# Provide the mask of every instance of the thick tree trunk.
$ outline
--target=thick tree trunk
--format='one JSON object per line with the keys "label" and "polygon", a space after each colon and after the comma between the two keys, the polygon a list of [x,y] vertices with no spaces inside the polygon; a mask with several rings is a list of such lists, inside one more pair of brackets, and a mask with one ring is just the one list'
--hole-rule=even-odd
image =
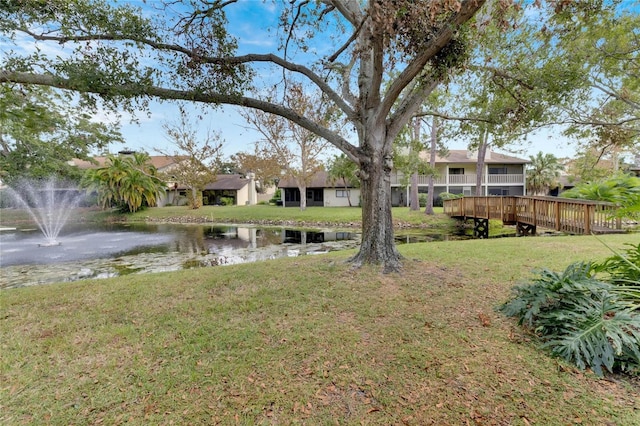
{"label": "thick tree trunk", "polygon": [[383,265],[383,273],[394,272],[401,270],[401,255],[396,249],[394,236],[391,205],[391,195],[390,174],[392,166],[391,151],[381,158],[380,150],[365,154],[365,158],[372,158],[370,162],[361,163],[360,175],[362,184],[361,188],[362,200],[362,240],[360,250],[350,261],[356,266],[364,264],[376,264]]}

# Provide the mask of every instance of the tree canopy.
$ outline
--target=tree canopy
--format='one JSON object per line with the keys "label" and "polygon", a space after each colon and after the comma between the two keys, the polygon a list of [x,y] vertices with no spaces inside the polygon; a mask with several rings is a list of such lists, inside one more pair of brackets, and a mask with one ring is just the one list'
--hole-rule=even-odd
{"label": "tree canopy", "polygon": [[123,142],[117,127],[91,121],[91,115],[80,109],[73,107],[72,102],[53,90],[46,87],[25,86],[12,84],[0,85],[0,179],[10,184],[21,179],[42,179],[54,175],[60,178],[80,179],[82,173],[68,162],[75,158],[87,160],[93,151],[102,149],[115,142]]}

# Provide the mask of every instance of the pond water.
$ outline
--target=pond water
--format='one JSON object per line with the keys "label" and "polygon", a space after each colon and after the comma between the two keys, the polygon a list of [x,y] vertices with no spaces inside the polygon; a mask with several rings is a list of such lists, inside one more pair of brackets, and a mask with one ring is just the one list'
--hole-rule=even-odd
{"label": "pond water", "polygon": [[[267,260],[281,257],[319,254],[358,247],[360,235],[352,231],[324,230],[310,230],[275,227],[255,227],[244,225],[188,225],[166,224],[113,224],[107,225],[67,224],[59,238],[60,245],[51,247],[38,246],[44,241],[42,235],[38,229],[24,229],[4,230],[0,232],[0,289],[92,278],[104,278],[137,273],[171,271],[196,267],[227,265]],[[410,230],[396,234],[397,243],[409,243],[465,237],[436,234],[428,234],[424,231]]]}

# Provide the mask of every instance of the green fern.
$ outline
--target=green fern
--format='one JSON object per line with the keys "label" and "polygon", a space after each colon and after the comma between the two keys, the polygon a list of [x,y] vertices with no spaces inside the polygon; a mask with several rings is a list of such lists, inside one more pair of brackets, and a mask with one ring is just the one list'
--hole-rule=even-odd
{"label": "green fern", "polygon": [[640,245],[629,250],[626,255],[616,254],[601,264],[579,263],[570,264],[563,273],[543,270],[528,284],[514,287],[512,299],[501,306],[500,310],[507,316],[517,317],[519,323],[531,329],[541,338],[544,347],[549,349],[551,353],[573,363],[582,369],[591,368],[597,375],[603,375],[605,370],[612,372],[616,370],[640,372],[640,283],[637,277]]}
{"label": "green fern", "polygon": [[552,353],[559,356],[583,369],[590,367],[598,375],[603,375],[603,367],[610,372],[619,369],[639,368],[640,360],[640,316],[633,315],[632,310],[626,307],[627,303],[621,302],[616,296],[605,293],[599,295],[600,299],[591,299],[581,298],[567,304],[568,309],[563,317],[566,322],[562,331],[553,336],[549,336],[543,346],[551,349]]}

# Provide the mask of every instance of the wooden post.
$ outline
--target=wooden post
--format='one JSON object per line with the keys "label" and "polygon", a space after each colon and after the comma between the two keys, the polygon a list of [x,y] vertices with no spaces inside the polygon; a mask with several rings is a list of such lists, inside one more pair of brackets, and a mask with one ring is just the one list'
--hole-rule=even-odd
{"label": "wooden post", "polygon": [[556,231],[560,231],[561,224],[560,213],[561,209],[560,208],[560,202],[558,201],[554,201],[555,205],[554,209],[554,213],[556,217],[555,220],[555,229]]}
{"label": "wooden post", "polygon": [[585,224],[584,233],[587,235],[591,233],[591,222],[590,224],[591,219],[590,215],[591,207],[593,207],[585,203],[584,208],[584,220]]}

